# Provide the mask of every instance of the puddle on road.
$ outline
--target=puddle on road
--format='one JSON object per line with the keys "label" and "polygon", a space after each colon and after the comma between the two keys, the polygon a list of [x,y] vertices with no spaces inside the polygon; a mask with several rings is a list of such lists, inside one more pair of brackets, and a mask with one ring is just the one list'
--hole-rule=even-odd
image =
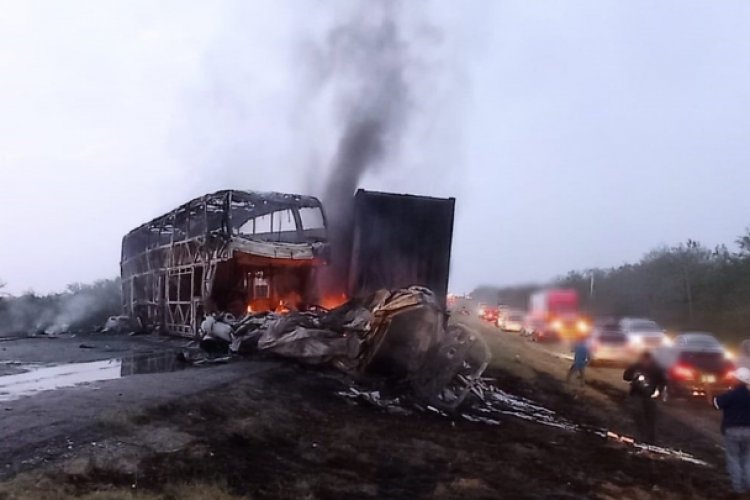
{"label": "puddle on road", "polygon": [[123,358],[89,362],[73,363],[58,365],[21,365],[26,371],[10,375],[0,376],[0,401],[11,401],[36,394],[40,392],[70,387],[82,384],[117,379],[132,375],[175,371],[188,367],[183,363],[179,362],[175,352],[168,351],[155,354],[134,356]]}

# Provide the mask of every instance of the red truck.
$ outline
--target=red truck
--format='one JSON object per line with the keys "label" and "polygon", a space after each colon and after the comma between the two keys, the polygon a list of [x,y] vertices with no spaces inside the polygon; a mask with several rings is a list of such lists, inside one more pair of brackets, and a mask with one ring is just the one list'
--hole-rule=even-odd
{"label": "red truck", "polygon": [[577,292],[572,289],[545,289],[531,295],[529,305],[529,312],[525,329],[534,341],[551,341],[568,340],[589,336],[592,327],[590,319],[581,313],[579,309],[579,300]]}

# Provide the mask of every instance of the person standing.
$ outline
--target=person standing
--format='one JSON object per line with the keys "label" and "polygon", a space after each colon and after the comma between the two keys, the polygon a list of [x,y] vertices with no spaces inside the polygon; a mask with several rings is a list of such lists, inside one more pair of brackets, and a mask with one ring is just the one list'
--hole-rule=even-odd
{"label": "person standing", "polygon": [[725,441],[725,449],[727,468],[733,491],[740,494],[750,492],[750,369],[741,367],[736,370],[735,377],[739,383],[736,387],[714,398],[712,403],[716,409],[723,411],[721,428]]}
{"label": "person standing", "polygon": [[569,382],[573,375],[577,373],[581,387],[585,384],[585,369],[590,360],[590,352],[585,338],[578,338],[573,347],[573,362],[568,372],[566,381]]}
{"label": "person standing", "polygon": [[627,368],[623,374],[623,379],[630,383],[630,391],[629,395],[630,403],[640,440],[650,444],[656,444],[656,432],[658,416],[658,411],[656,399],[664,392],[667,381],[665,373],[647,350],[643,352],[637,362]]}

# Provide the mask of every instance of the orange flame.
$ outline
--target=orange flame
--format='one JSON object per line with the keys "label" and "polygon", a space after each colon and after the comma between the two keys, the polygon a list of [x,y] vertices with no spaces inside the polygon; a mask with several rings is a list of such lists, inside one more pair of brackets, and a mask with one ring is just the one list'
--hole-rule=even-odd
{"label": "orange flame", "polygon": [[320,304],[323,307],[327,309],[333,309],[345,303],[348,299],[346,294],[342,293],[339,295],[331,295],[323,297]]}

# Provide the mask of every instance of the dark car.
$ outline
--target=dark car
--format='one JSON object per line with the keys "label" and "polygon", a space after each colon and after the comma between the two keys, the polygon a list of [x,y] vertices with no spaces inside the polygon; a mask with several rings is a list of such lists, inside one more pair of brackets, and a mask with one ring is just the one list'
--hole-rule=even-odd
{"label": "dark car", "polygon": [[711,334],[702,332],[692,332],[676,336],[673,346],[664,348],[654,352],[657,361],[666,372],[668,383],[663,399],[667,400],[680,397],[704,396],[708,393],[715,393],[731,388],[734,384],[734,364],[727,359],[726,351],[719,341]]}

